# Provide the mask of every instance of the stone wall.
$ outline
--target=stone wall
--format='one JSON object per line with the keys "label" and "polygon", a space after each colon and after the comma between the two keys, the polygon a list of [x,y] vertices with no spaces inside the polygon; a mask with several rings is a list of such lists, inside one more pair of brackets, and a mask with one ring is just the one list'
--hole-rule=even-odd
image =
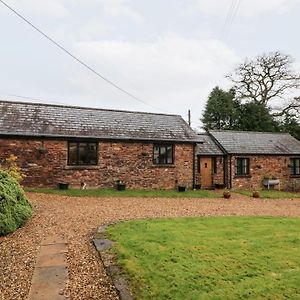
{"label": "stone wall", "polygon": [[[232,174],[232,188],[241,189],[260,189],[264,188],[263,184],[262,184],[264,177],[271,176],[275,177],[280,180],[280,189],[285,190],[300,190],[300,177],[291,177],[290,174],[289,164],[290,162],[290,157],[286,156],[264,155],[260,155],[258,156],[232,156],[232,162],[231,166]],[[235,176],[235,158],[237,157],[250,158],[250,172],[249,176]],[[274,188],[278,189],[279,185]]]}
{"label": "stone wall", "polygon": [[[191,188],[193,184],[193,144],[176,144],[174,151],[174,165],[160,166],[153,164],[153,143],[129,142],[116,142],[100,141],[98,149],[98,166],[67,166],[67,141],[59,140],[8,139],[1,138],[0,141],[0,159],[5,159],[11,154],[16,155],[18,164],[26,175],[22,185],[33,187],[52,187],[56,186],[58,182],[67,182],[73,187],[79,187],[81,182],[87,183],[88,187],[98,187],[109,188],[114,186],[117,180],[124,182],[128,188],[139,188],[170,189],[176,188],[179,185],[184,185]],[[39,149],[47,149],[46,153]]]}

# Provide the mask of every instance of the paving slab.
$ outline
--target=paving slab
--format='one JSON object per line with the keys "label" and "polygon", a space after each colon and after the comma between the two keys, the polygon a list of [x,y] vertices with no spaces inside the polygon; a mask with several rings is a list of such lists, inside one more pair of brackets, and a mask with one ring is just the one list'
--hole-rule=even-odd
{"label": "paving slab", "polygon": [[41,243],[40,250],[38,254],[35,268],[31,284],[28,300],[62,300],[67,298],[64,295],[64,291],[65,285],[68,279],[67,260],[66,253],[67,255],[67,244],[65,240],[61,237],[57,236],[51,236],[53,237],[48,237]]}

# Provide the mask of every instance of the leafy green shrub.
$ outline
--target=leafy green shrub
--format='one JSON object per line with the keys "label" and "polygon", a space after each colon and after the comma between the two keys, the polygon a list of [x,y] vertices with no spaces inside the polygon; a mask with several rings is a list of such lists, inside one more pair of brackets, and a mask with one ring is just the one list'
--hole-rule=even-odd
{"label": "leafy green shrub", "polygon": [[9,233],[13,232],[25,223],[28,218],[32,215],[32,208],[30,203],[27,199],[23,190],[19,184],[9,173],[5,171],[0,169],[0,235],[5,235]]}
{"label": "leafy green shrub", "polygon": [[12,154],[10,156],[3,161],[2,162],[0,165],[0,169],[2,169],[9,173],[13,178],[19,182],[20,182],[26,177],[24,173],[23,175],[21,168],[17,165],[17,156],[16,156]]}

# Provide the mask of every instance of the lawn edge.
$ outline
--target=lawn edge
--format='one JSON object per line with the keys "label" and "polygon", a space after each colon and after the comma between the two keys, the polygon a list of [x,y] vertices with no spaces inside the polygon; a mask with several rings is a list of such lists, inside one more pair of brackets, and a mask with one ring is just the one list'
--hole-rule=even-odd
{"label": "lawn edge", "polygon": [[104,267],[106,274],[111,280],[119,296],[120,300],[134,300],[133,296],[129,288],[130,284],[123,274],[121,269],[117,262],[117,256],[110,251],[113,247],[115,243],[114,241],[108,239],[106,231],[108,227],[116,223],[109,223],[98,227],[95,237],[92,241],[98,253]]}

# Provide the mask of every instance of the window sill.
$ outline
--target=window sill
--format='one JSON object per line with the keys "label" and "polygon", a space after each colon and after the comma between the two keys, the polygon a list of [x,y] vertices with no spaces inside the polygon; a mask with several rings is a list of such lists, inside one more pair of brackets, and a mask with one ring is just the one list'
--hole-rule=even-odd
{"label": "window sill", "polygon": [[235,175],[234,178],[250,178],[253,176],[249,175]]}
{"label": "window sill", "polygon": [[97,165],[67,165],[63,168],[66,170],[93,170],[99,169],[99,166]]}
{"label": "window sill", "polygon": [[175,165],[173,164],[154,164],[153,163],[152,168],[175,168]]}

